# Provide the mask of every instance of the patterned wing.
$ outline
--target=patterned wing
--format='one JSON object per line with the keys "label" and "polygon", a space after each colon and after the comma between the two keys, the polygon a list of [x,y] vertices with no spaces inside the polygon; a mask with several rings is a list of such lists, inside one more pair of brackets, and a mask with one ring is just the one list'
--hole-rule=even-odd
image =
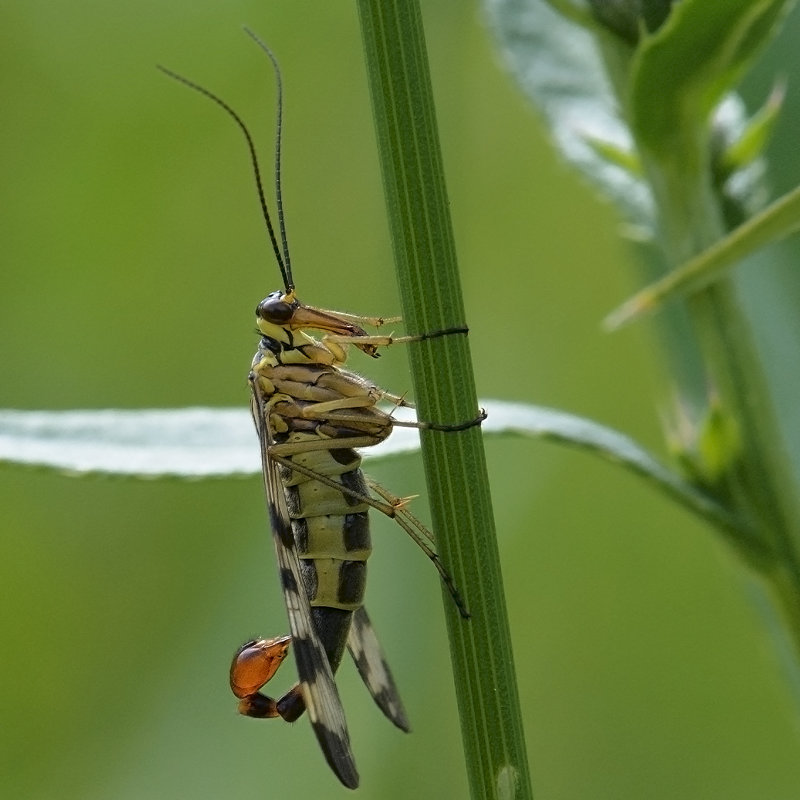
{"label": "patterned wing", "polygon": [[410,725],[391,672],[365,608],[362,606],[354,613],[348,638],[347,645],[351,655],[364,682],[376,703],[388,719],[404,732],[410,732]]}
{"label": "patterned wing", "polygon": [[269,457],[268,448],[273,440],[267,423],[265,399],[255,380],[251,380],[253,414],[261,446],[264,484],[283,593],[293,640],[292,643],[303,697],[312,726],[327,762],[345,786],[355,789],[360,782],[352,753],[344,713],[329,662],[313,624],[309,602],[304,586],[283,487],[274,461]]}

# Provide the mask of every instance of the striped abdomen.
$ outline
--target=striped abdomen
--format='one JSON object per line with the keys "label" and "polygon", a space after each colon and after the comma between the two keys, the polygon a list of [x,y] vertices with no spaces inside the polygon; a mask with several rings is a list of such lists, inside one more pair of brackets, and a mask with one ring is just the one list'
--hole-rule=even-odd
{"label": "striped abdomen", "polygon": [[[352,615],[362,605],[366,581],[366,561],[371,552],[367,504],[349,494],[282,465],[279,470],[284,487],[302,574],[309,599],[315,628],[326,651],[331,668],[335,671],[340,663],[346,644]],[[369,491],[360,468],[361,458],[355,450],[348,448],[317,450],[291,455],[292,462],[327,478],[349,491],[367,497]],[[315,433],[294,432],[287,437],[289,442],[320,441]]]}

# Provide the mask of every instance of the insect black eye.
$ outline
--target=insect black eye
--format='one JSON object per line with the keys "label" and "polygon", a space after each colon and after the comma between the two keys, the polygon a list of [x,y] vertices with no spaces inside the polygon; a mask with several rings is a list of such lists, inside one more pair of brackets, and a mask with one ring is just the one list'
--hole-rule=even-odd
{"label": "insect black eye", "polygon": [[259,303],[256,309],[256,313],[257,317],[269,322],[280,324],[290,320],[294,311],[294,305],[284,300],[285,295],[280,290],[272,293]]}

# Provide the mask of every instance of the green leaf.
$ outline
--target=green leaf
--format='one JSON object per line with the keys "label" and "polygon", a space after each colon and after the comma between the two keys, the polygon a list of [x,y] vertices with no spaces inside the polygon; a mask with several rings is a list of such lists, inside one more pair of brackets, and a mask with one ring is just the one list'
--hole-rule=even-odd
{"label": "green leaf", "polygon": [[77,476],[91,473],[142,478],[204,478],[255,474],[261,468],[257,437],[249,414],[243,409],[199,408],[128,410],[117,409],[49,411],[0,410],[0,463],[17,464],[64,471]]}
{"label": "green leaf", "polygon": [[[538,0],[483,0],[510,71],[532,104],[544,115],[550,132],[563,155],[618,205],[628,219],[648,231],[655,229],[652,192],[635,167],[639,162],[636,146],[644,146],[660,157],[678,159],[695,150],[694,136],[710,136],[710,114],[773,34],[793,0],[733,0],[723,3],[689,0],[674,4],[663,25],[652,35],[644,34],[636,48],[586,25],[579,26]],[[727,130],[714,132],[730,143],[748,126],[740,104],[731,104],[714,124]],[[769,132],[767,119],[747,132],[756,138]],[[749,196],[761,191],[761,183],[753,180],[744,189]],[[614,87],[609,83],[609,64],[615,68]],[[755,139],[741,143],[751,152]],[[736,202],[749,205],[739,190]],[[680,141],[681,136],[691,136],[691,144]]]}
{"label": "green leaf", "polygon": [[722,276],[726,271],[759,249],[796,232],[800,226],[800,186],[777,200],[765,209],[699,255],[638,292],[606,317],[603,324],[608,329],[612,330],[622,327],[646,313],[656,309],[666,300],[673,297],[686,296],[707,286]]}
{"label": "green leaf", "polygon": [[786,88],[785,81],[778,81],[761,109],[747,120],[741,132],[731,141],[726,144],[718,160],[721,176],[725,179],[750,165],[762,156],[769,142],[783,106]]}
{"label": "green leaf", "polygon": [[639,144],[665,160],[680,158],[686,149],[681,138],[703,126],[715,105],[736,83],[762,47],[769,42],[783,15],[793,4],[793,0],[730,0],[718,3],[705,0],[684,0],[673,6],[670,16],[656,34],[643,40],[635,58],[630,93],[630,118]]}
{"label": "green leaf", "polygon": [[545,4],[536,0],[484,0],[484,5],[497,37],[508,68],[526,96],[545,118],[551,135],[564,156],[621,208],[630,220],[648,229],[652,228],[652,202],[649,190],[636,173],[625,166],[637,163],[633,143],[626,123],[620,115],[620,107],[608,81],[595,36],[559,15]]}
{"label": "green leaf", "polygon": [[[239,408],[185,408],[187,409],[38,411],[0,410],[0,464],[13,464],[62,471],[74,476],[97,474],[149,479],[156,478],[196,479],[247,476],[260,472],[261,464],[257,440],[249,412]],[[738,525],[713,498],[689,484],[625,434],[574,414],[533,405],[490,399],[481,402],[489,414],[481,427],[485,435],[506,435],[545,439],[590,452],[637,474],[691,510],[727,529]],[[380,459],[420,450],[417,430],[398,427],[384,443],[363,450],[364,459]],[[395,411],[397,419],[414,419],[406,408]]]}

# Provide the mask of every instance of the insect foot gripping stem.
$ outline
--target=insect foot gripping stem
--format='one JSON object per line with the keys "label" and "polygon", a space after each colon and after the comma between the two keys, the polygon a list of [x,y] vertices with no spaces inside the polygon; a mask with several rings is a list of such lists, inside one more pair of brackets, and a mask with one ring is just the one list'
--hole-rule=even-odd
{"label": "insect foot gripping stem", "polygon": [[423,341],[450,335],[461,334],[465,335],[469,333],[469,328],[466,326],[458,326],[420,334],[408,336],[405,341]]}
{"label": "insect foot gripping stem", "polygon": [[477,416],[465,422],[452,424],[441,424],[429,422],[422,422],[418,423],[421,430],[433,430],[445,432],[455,432],[464,430],[481,425],[483,421],[487,418],[487,413],[484,409],[480,409]]}
{"label": "insect foot gripping stem", "polygon": [[484,409],[480,409],[478,414],[473,418],[464,422],[458,423],[436,423],[424,421],[408,421],[393,419],[393,425],[396,427],[404,427],[413,428],[421,430],[431,430],[445,432],[457,432],[481,425],[488,415]]}
{"label": "insect foot gripping stem", "polygon": [[235,654],[230,668],[230,684],[233,694],[241,700],[237,708],[242,715],[258,718],[270,718],[280,716],[275,700],[260,693],[260,689],[274,676],[287,654],[291,639],[290,635],[268,639],[250,640],[242,645]]}
{"label": "insect foot gripping stem", "polygon": [[[432,430],[444,432],[455,432],[462,431],[481,424],[487,416],[485,409],[480,409],[478,415],[471,419],[464,422],[451,424],[427,422],[417,422],[412,426],[424,430]],[[424,341],[450,335],[462,334],[467,335],[470,329],[466,326],[458,326],[425,333],[394,338],[391,343],[406,343]],[[396,426],[405,424],[395,421]]]}

